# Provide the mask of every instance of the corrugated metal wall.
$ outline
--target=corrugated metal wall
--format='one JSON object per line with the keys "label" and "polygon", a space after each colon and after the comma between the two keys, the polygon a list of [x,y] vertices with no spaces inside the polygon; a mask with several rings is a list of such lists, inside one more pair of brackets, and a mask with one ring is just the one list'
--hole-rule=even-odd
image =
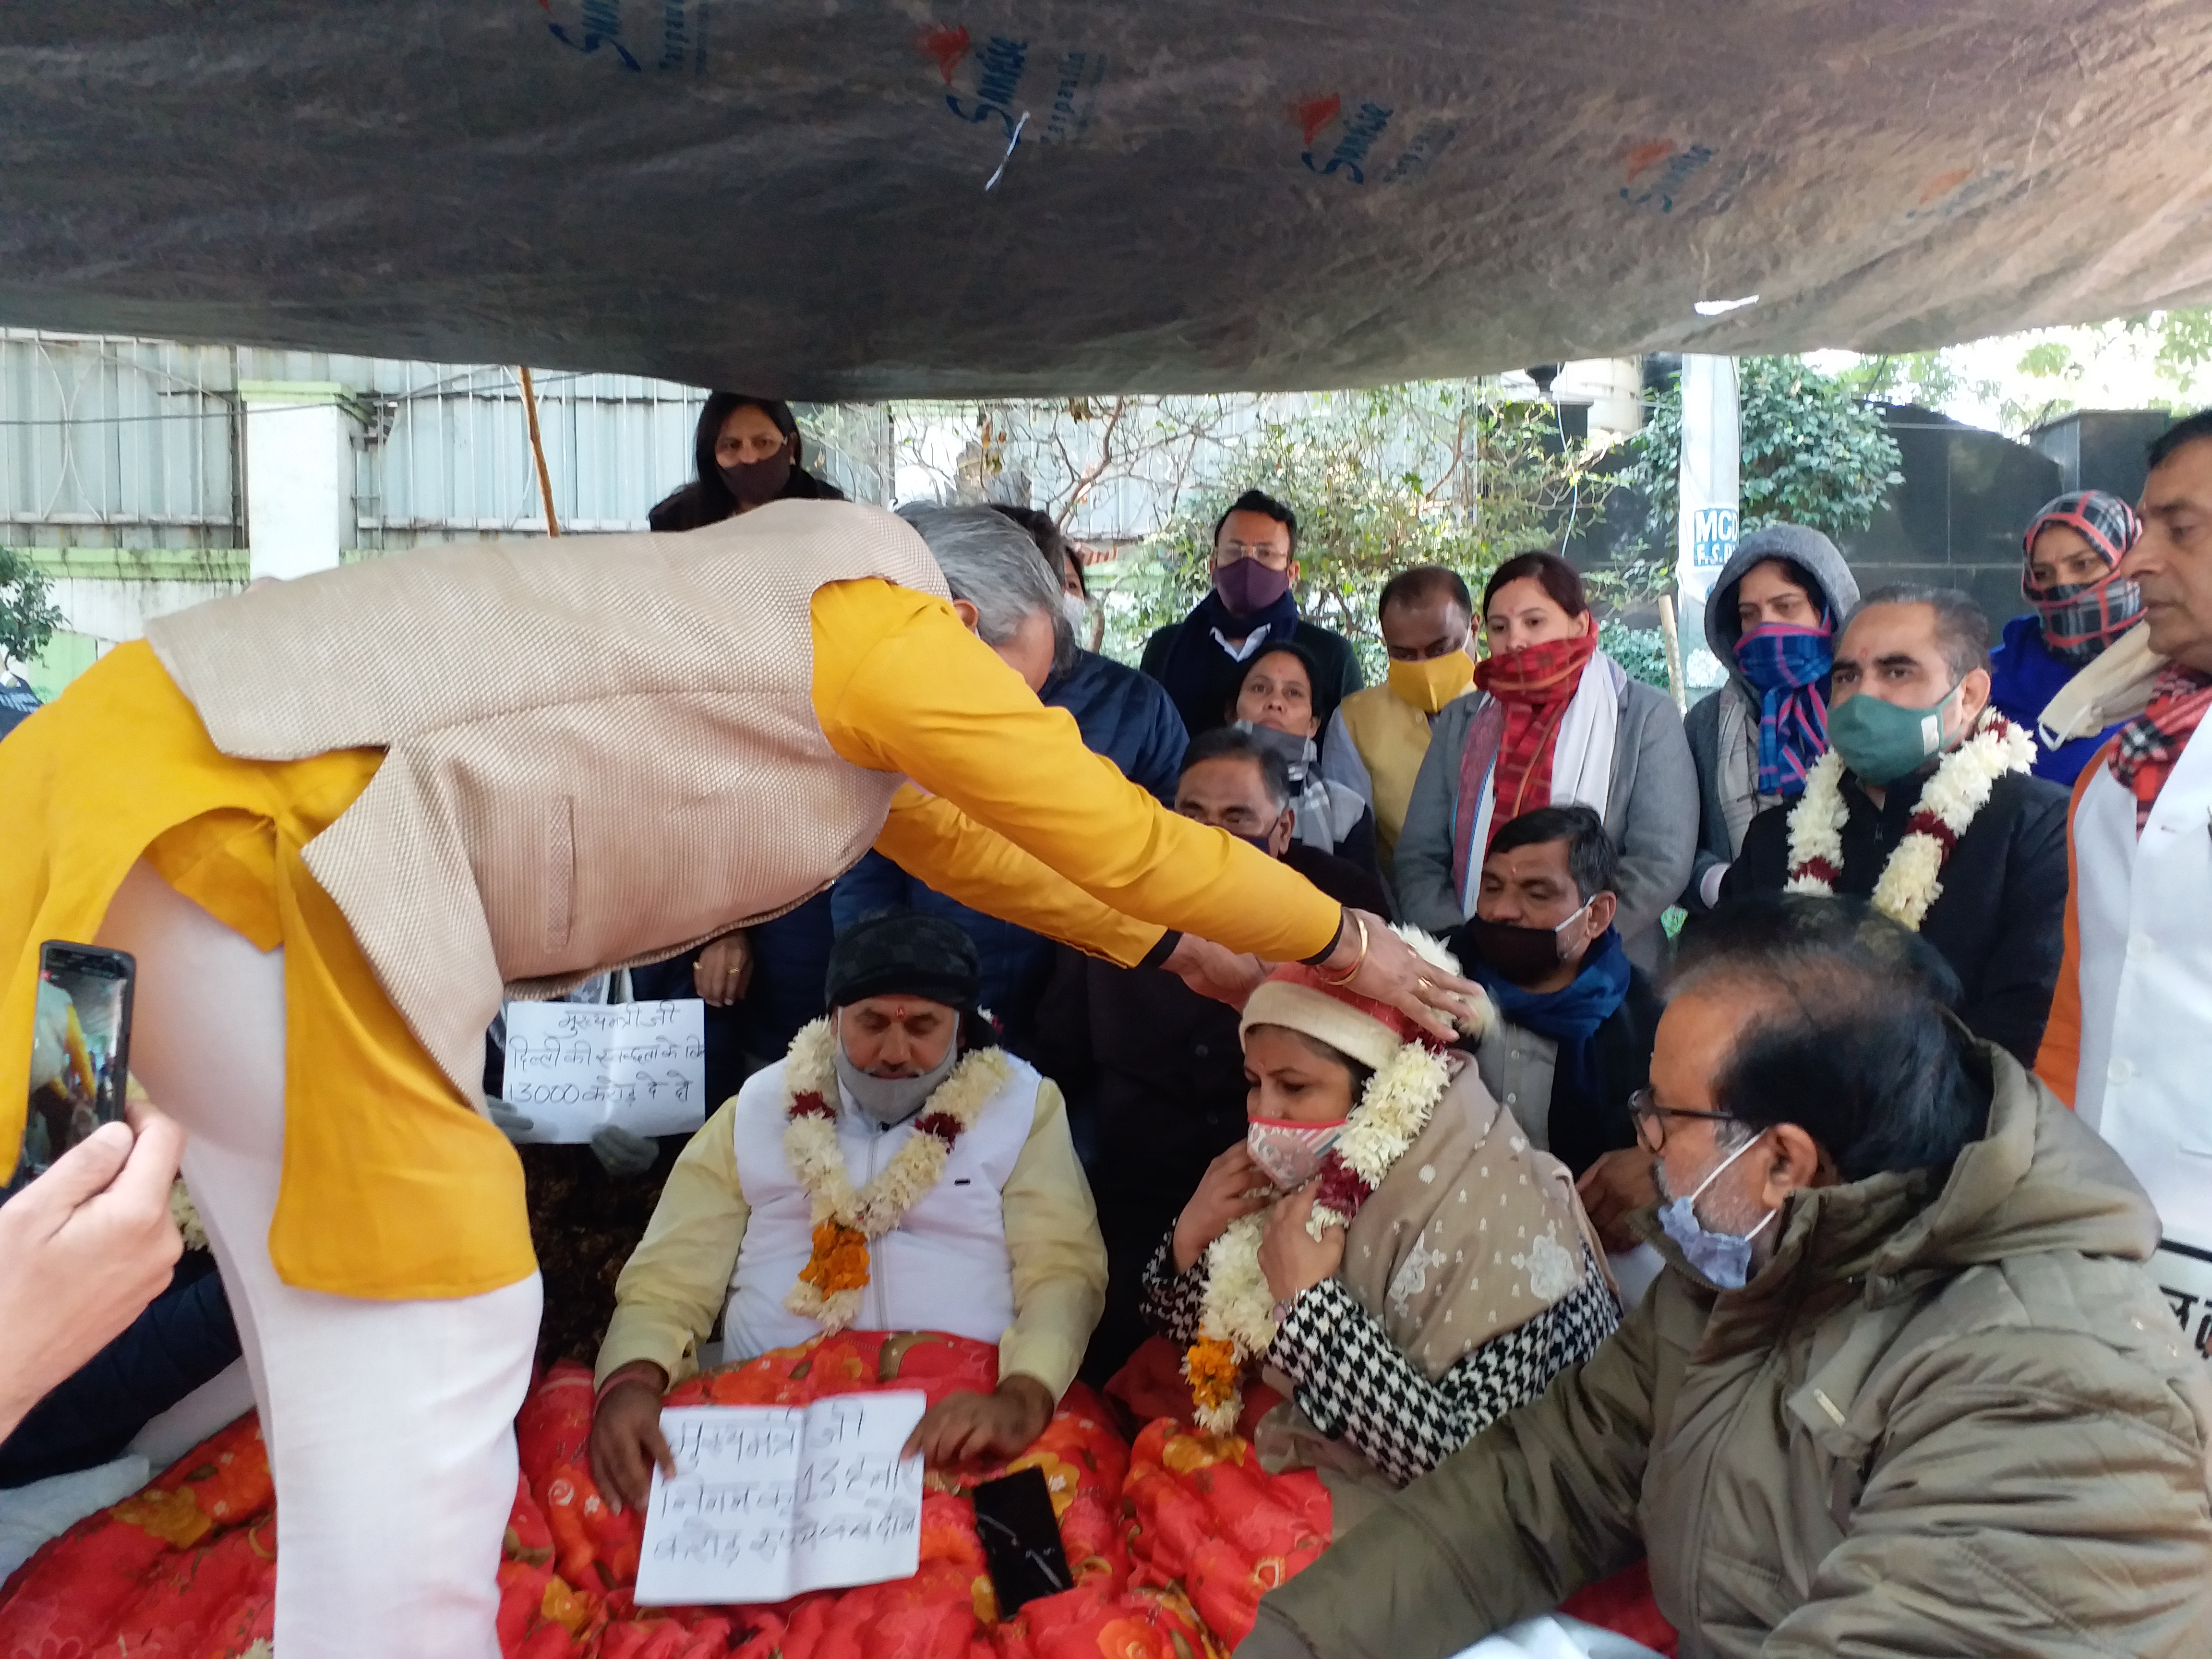
{"label": "corrugated metal wall", "polygon": [[239,443],[233,351],[169,343],[0,330],[0,542],[19,546],[193,550],[235,548],[243,544],[241,483],[235,463]]}

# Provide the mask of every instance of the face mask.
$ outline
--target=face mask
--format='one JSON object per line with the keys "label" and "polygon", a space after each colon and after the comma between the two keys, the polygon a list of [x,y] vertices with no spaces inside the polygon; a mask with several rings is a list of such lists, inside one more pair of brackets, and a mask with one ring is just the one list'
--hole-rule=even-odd
{"label": "face mask", "polygon": [[2138,621],[2142,610],[2141,592],[2134,581],[2111,576],[2096,582],[2028,590],[2028,596],[2039,613],[2045,647],[2063,659],[2081,665],[2094,659]]}
{"label": "face mask", "polygon": [[1252,1157],[1279,1191],[1294,1191],[1317,1176],[1324,1157],[1342,1132],[1346,1119],[1326,1124],[1302,1123],[1279,1120],[1253,1119],[1248,1123],[1247,1145]]}
{"label": "face mask", "polygon": [[1727,1169],[1759,1143],[1762,1136],[1755,1136],[1726,1158],[1689,1195],[1676,1199],[1661,1206],[1656,1215],[1663,1231],[1681,1251],[1687,1263],[1715,1285],[1724,1290],[1741,1289],[1748,1280],[1752,1243],[1781,1212],[1772,1211],[1747,1235],[1738,1236],[1706,1229],[1696,1217],[1695,1201]]}
{"label": "face mask", "polygon": [[1737,641],[1734,653],[1740,669],[1755,689],[1764,693],[1791,690],[1816,683],[1830,672],[1832,664],[1832,642],[1827,629],[1769,623],[1747,630]]}
{"label": "face mask", "polygon": [[742,507],[755,507],[779,498],[793,470],[788,443],[765,460],[718,466],[718,471],[733,499]]}
{"label": "face mask", "polygon": [[1313,740],[1245,720],[1232,721],[1234,729],[1251,738],[1258,745],[1276,753],[1295,774],[1300,773],[1315,758],[1316,746]]}
{"label": "face mask", "polygon": [[1272,830],[1268,834],[1261,836],[1235,836],[1235,839],[1243,842],[1272,859],[1278,856],[1271,844]]}
{"label": "face mask", "polygon": [[1272,569],[1256,559],[1247,557],[1215,570],[1214,586],[1226,609],[1234,616],[1252,616],[1272,607],[1289,592],[1291,580],[1288,569]]}
{"label": "face mask", "polygon": [[958,1058],[957,1040],[948,1043],[945,1055],[932,1070],[915,1077],[890,1079],[877,1077],[854,1064],[847,1054],[841,1037],[833,1048],[833,1066],[840,1082],[859,1108],[885,1127],[902,1122],[920,1110],[929,1097],[951,1073]]}
{"label": "face mask", "polygon": [[1829,742],[1848,769],[1863,781],[1881,787],[1910,773],[1944,749],[1943,713],[1961,689],[1955,685],[1937,704],[1923,708],[1900,708],[1862,691],[1830,710],[1827,724]]}
{"label": "face mask", "polygon": [[1472,686],[1475,672],[1474,661],[1462,648],[1436,658],[1415,661],[1390,660],[1386,681],[1394,696],[1427,714],[1435,714]]}
{"label": "face mask", "polygon": [[1091,613],[1088,599],[1080,595],[1063,595],[1062,608],[1069,625],[1079,644],[1089,634]]}
{"label": "face mask", "polygon": [[1588,902],[1555,927],[1534,927],[1485,921],[1478,916],[1468,920],[1464,931],[1483,963],[1508,983],[1524,987],[1539,982],[1554,974],[1565,957],[1559,936],[1588,912]]}

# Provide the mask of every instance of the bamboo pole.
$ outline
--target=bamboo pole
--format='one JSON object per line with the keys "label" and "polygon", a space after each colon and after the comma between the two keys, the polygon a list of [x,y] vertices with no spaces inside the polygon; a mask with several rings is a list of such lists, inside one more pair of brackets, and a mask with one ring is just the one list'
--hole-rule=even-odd
{"label": "bamboo pole", "polygon": [[534,459],[549,535],[557,537],[561,534],[555,512],[550,475],[542,442],[537,402],[530,368],[526,365],[518,368],[526,412],[528,436]]}
{"label": "bamboo pole", "polygon": [[1687,702],[1682,651],[1674,593],[1668,592],[1659,598],[1659,611],[1670,692],[1679,711],[1686,711]]}

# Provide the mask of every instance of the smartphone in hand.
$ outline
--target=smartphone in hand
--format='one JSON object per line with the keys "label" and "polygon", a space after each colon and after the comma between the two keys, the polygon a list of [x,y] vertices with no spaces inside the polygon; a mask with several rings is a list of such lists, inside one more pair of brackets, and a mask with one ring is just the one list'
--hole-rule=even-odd
{"label": "smartphone in hand", "polygon": [[89,945],[49,939],[41,947],[24,1135],[15,1176],[5,1192],[10,1195],[106,1122],[122,1121],[125,1115],[136,961],[130,954]]}

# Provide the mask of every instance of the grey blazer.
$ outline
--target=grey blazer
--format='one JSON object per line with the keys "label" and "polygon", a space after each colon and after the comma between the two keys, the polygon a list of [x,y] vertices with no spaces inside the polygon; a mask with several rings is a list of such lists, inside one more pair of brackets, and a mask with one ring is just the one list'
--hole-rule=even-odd
{"label": "grey blazer", "polygon": [[[1661,914],[1680,898],[1689,878],[1698,846],[1700,814],[1698,781],[1679,713],[1665,693],[1632,678],[1623,685],[1605,823],[1620,856],[1618,929],[1632,960],[1648,970],[1656,967],[1662,946]],[[1450,702],[1435,720],[1431,743],[1416,780],[1394,860],[1395,889],[1401,919],[1441,937],[1457,928],[1466,918],[1451,877],[1453,830],[1458,807],[1460,761],[1482,697],[1475,695]]]}

